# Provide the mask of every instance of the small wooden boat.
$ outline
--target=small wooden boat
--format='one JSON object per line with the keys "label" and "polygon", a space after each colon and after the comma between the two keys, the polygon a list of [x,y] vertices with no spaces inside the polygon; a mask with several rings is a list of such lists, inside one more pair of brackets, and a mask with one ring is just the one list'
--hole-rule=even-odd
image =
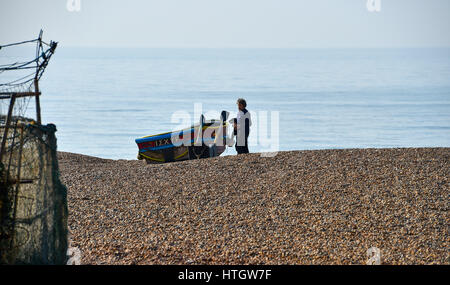
{"label": "small wooden boat", "polygon": [[213,119],[207,121],[202,114],[199,123],[195,124],[188,128],[171,132],[137,138],[135,141],[139,148],[138,159],[144,159],[149,163],[162,163],[187,160],[192,159],[197,159],[218,156],[226,150],[228,122],[227,122],[228,112],[223,111],[219,120]]}

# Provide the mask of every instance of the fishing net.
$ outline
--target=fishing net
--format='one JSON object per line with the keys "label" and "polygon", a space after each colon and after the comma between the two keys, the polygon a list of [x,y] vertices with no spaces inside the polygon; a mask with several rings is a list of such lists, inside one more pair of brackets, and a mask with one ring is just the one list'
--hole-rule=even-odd
{"label": "fishing net", "polygon": [[1,210],[0,218],[1,222],[0,257],[1,263],[14,264],[62,264],[66,263],[67,239],[67,206],[66,189],[59,179],[56,147],[55,126],[51,125],[43,126],[34,124],[21,118],[14,131],[9,132],[6,155],[2,159],[2,169]]}
{"label": "fishing net", "polygon": [[[0,83],[0,130],[1,138],[0,161],[0,264],[65,264],[67,260],[67,215],[68,217],[66,188],[60,183],[56,147],[55,126],[51,124],[45,126],[40,124],[40,115],[38,82],[48,62],[56,47],[56,43],[45,44],[42,40],[42,30],[38,39],[19,43],[0,46],[0,56],[5,47],[18,46],[32,43],[36,44],[36,58],[29,61],[20,61],[10,64],[0,65],[0,80],[8,79],[6,83]],[[36,101],[37,121],[26,118],[27,111],[30,101]],[[10,75],[4,76],[13,72],[18,79],[10,80]],[[16,76],[21,73],[26,72],[24,76]]]}

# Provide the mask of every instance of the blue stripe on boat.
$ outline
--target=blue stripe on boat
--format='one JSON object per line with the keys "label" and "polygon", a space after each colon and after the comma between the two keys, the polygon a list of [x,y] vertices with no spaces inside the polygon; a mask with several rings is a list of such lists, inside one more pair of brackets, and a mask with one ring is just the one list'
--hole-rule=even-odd
{"label": "blue stripe on boat", "polygon": [[[156,150],[164,149],[174,147],[174,145],[173,144],[169,144],[167,145],[155,147],[151,147],[140,149],[139,152],[153,151]],[[204,143],[206,141],[213,141],[216,139],[210,138],[209,138],[207,139],[203,139]],[[191,143],[195,142],[194,141],[192,138]],[[225,139],[226,137],[227,136],[222,137]]]}
{"label": "blue stripe on boat", "polygon": [[[173,132],[171,133],[159,135],[154,136],[145,138],[138,138],[134,141],[137,143],[140,143],[149,142],[162,139],[171,138],[172,136],[177,134],[177,132]],[[188,134],[194,132],[194,128],[191,128],[190,133],[189,131],[183,132],[185,133],[183,134]],[[178,131],[178,136],[184,133],[181,131],[179,133]]]}

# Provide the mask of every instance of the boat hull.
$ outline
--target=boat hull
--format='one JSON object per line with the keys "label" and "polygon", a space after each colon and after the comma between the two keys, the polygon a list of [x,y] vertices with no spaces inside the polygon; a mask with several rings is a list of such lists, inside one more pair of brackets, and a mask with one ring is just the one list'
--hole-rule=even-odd
{"label": "boat hull", "polygon": [[[197,125],[182,130],[144,137],[136,139],[139,150],[138,159],[144,159],[149,163],[162,163],[187,160],[192,159],[197,159],[218,156],[226,150],[226,132],[228,125],[226,122],[212,120],[211,122],[201,125]],[[202,130],[202,135],[199,137],[200,130]],[[220,135],[220,128],[222,128],[222,132]]]}

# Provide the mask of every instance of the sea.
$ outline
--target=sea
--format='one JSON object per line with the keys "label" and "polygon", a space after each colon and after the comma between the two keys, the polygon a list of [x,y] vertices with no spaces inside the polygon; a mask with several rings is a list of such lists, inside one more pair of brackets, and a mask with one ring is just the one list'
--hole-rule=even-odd
{"label": "sea", "polygon": [[[236,99],[244,98],[252,118],[249,152],[270,152],[294,150],[419,147],[450,147],[450,48],[365,49],[251,49],[99,48],[66,47],[59,45],[40,81],[42,118],[43,123],[54,123],[57,129],[58,150],[112,159],[136,159],[138,151],[135,138],[174,130],[198,122],[200,113],[204,113],[207,119],[219,118],[221,110],[230,111],[230,118],[235,117],[237,112]],[[0,62],[14,62],[31,56],[19,51],[11,53],[2,48],[0,52]],[[35,117],[32,100],[26,114]],[[6,71],[0,74],[0,82],[9,80]],[[231,146],[223,155],[235,155],[235,150]]]}

